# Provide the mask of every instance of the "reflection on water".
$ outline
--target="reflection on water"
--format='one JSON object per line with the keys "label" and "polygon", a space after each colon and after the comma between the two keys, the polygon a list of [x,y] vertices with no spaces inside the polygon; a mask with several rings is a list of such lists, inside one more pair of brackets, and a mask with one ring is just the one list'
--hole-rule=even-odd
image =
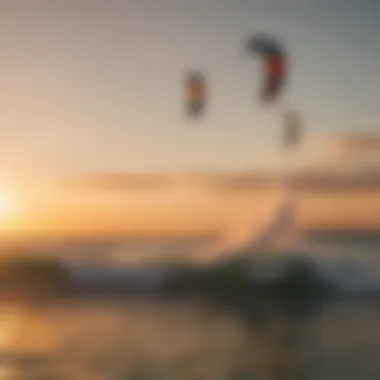
{"label": "reflection on water", "polygon": [[367,305],[337,304],[314,318],[297,318],[277,313],[260,319],[245,318],[241,315],[218,311],[211,312],[198,303],[169,304],[154,302],[82,301],[76,303],[53,305],[42,308],[27,308],[16,311],[4,311],[1,321],[1,347],[3,354],[3,365],[1,369],[1,379],[135,379],[279,379],[283,380],[290,379],[380,379],[380,310]]}

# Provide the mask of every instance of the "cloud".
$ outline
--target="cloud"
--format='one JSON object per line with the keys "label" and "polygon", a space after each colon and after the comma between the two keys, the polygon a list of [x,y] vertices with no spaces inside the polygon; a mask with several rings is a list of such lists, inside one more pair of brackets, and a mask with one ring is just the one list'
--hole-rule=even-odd
{"label": "cloud", "polygon": [[120,190],[127,189],[132,190],[136,189],[139,190],[158,189],[166,187],[170,185],[170,178],[168,174],[160,173],[103,173],[94,174],[72,178],[65,181],[65,187],[68,187],[72,189],[95,190]]}
{"label": "cloud", "polygon": [[258,168],[266,168],[240,172],[217,172],[185,171],[153,173],[125,173],[121,172],[109,173],[95,173],[72,178],[65,182],[65,188],[99,191],[151,191],[164,190],[191,191],[236,192],[262,188],[272,185],[278,178],[278,174],[290,173],[290,179],[294,186],[305,188],[340,188],[346,186],[378,186],[380,169],[380,160],[370,162],[366,161],[358,162],[349,158],[370,151],[377,153],[380,159],[380,135],[374,135],[355,133],[320,134],[310,133],[305,138],[301,146],[294,151],[284,155],[286,152],[266,150],[262,152]]}
{"label": "cloud", "polygon": [[193,187],[217,189],[238,189],[251,188],[262,185],[267,182],[269,176],[261,172],[255,172],[232,173],[202,172],[153,173],[101,173],[74,178],[69,179],[65,181],[65,186],[73,189],[102,190],[149,190],[182,188]]}
{"label": "cloud", "polygon": [[[155,191],[164,190],[169,192],[181,189],[188,189],[221,193],[234,193],[268,188],[279,183],[280,177],[275,172],[255,171],[237,173],[194,173],[181,175],[177,173],[173,175],[167,173],[157,174],[130,174],[126,173],[110,174],[97,174],[69,181],[69,188],[91,191]],[[285,175],[283,180],[294,188],[306,190],[323,190],[371,188],[380,189],[380,167],[365,171],[345,171],[339,166],[322,165],[309,168],[299,169]]]}
{"label": "cloud", "polygon": [[359,158],[360,155],[365,155],[369,153],[374,153],[380,156],[380,134],[370,134],[354,133],[350,133],[344,133],[327,135],[325,140],[327,145],[329,146],[330,150],[334,151],[337,156],[344,159],[354,158]]}
{"label": "cloud", "polygon": [[280,176],[286,176],[289,183],[296,188],[305,189],[326,189],[380,188],[380,161],[364,161],[359,164],[346,158],[369,150],[377,153],[380,159],[380,136],[355,133],[339,133],[322,135],[310,134],[301,147],[285,157],[281,152],[267,152],[261,156],[263,162],[257,167],[266,168],[237,172],[225,172],[185,171],[153,173],[97,173],[80,176],[66,181],[66,187],[91,191],[177,191],[206,191],[224,193],[231,193],[261,189],[269,187],[278,182]]}

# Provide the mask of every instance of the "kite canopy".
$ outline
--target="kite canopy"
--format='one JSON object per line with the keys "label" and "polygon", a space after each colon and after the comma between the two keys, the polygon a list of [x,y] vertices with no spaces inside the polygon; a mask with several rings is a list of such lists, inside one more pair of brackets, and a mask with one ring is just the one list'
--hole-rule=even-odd
{"label": "kite canopy", "polygon": [[261,56],[263,61],[263,82],[260,95],[261,99],[266,102],[272,102],[276,100],[281,93],[284,87],[287,73],[287,62],[285,54],[282,48],[278,42],[269,37],[263,36],[252,36],[247,43],[247,49],[250,54]]}
{"label": "kite canopy", "polygon": [[202,73],[195,71],[187,73],[185,87],[186,95],[185,93],[186,98],[185,100],[186,106],[186,110],[187,116],[193,118],[202,116],[205,110],[206,104],[206,88],[205,79]]}
{"label": "kite canopy", "polygon": [[292,110],[288,110],[284,116],[284,120],[283,143],[284,148],[294,148],[298,146],[303,136],[303,126],[302,121],[300,115],[296,111]]}

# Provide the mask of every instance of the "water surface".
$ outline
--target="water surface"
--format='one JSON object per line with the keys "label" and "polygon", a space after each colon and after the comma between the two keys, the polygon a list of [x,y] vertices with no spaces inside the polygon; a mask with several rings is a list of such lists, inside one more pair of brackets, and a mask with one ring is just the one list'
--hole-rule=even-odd
{"label": "water surface", "polygon": [[257,308],[249,313],[214,309],[199,302],[185,302],[129,301],[117,299],[101,300],[62,302],[42,307],[27,307],[3,311],[1,348],[6,355],[3,359],[2,378],[23,379],[151,379],[324,379],[346,380],[355,379],[380,379],[380,307],[362,302],[345,301],[333,304],[311,315],[295,316],[282,312],[274,305]]}

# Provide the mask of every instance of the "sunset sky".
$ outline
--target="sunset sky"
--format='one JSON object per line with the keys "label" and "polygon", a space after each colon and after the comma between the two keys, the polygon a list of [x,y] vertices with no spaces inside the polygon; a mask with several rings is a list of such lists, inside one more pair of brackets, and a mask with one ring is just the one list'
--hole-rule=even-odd
{"label": "sunset sky", "polygon": [[[0,2],[1,47],[0,98],[2,104],[0,166],[5,171],[47,173],[55,174],[78,171],[139,170],[162,170],[176,168],[238,169],[252,167],[279,142],[280,113],[287,106],[296,107],[304,113],[309,132],[354,129],[364,131],[377,131],[380,117],[378,90],[380,86],[378,71],[380,60],[380,3],[369,0],[235,0],[231,1],[209,0],[138,0],[134,1],[50,0]],[[257,100],[260,81],[259,61],[243,54],[242,39],[253,33],[263,31],[278,36],[288,50],[293,66],[289,90],[282,104],[272,108],[263,107]],[[189,125],[183,117],[182,74],[189,68],[202,68],[210,81],[210,111],[200,124]]]}
{"label": "sunset sky", "polygon": [[[299,108],[305,118],[308,133],[355,131],[360,132],[376,132],[380,127],[379,87],[380,41],[380,3],[372,0],[190,0],[139,0],[133,1],[53,0],[15,0],[0,2],[0,38],[1,66],[0,77],[1,125],[0,174],[3,179],[33,185],[51,178],[60,178],[77,173],[120,171],[160,171],[189,169],[236,170],[265,167],[265,163],[275,154],[280,138],[280,116],[287,107]],[[259,104],[260,69],[258,60],[244,55],[242,44],[244,38],[256,32],[267,32],[281,39],[289,54],[293,68],[289,88],[282,103],[270,108]],[[210,84],[210,109],[201,123],[189,124],[183,116],[183,73],[192,68],[204,70]],[[31,185],[22,199],[31,208],[44,203],[28,202],[27,198],[33,198]],[[49,203],[39,192],[38,197]],[[132,201],[130,207],[139,208]]]}

